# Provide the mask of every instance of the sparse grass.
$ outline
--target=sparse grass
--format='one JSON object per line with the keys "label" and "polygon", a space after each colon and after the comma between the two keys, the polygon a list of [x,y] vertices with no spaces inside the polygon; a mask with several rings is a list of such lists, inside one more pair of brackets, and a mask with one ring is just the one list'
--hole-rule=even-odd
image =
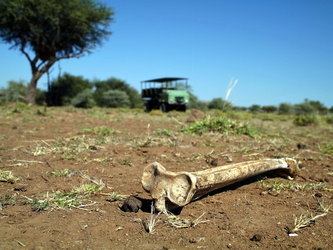
{"label": "sparse grass", "polygon": [[108,128],[104,126],[100,126],[102,127],[85,127],[79,132],[84,134],[87,133],[93,133],[99,136],[108,136],[113,135],[119,132],[112,128]]}
{"label": "sparse grass", "polygon": [[208,132],[211,132],[224,134],[233,133],[237,135],[248,135],[255,138],[256,132],[253,127],[252,128],[249,124],[237,121],[231,120],[227,118],[221,117],[217,117],[219,118],[206,118],[202,120],[199,120],[194,123],[187,126],[182,129],[183,132],[186,132],[192,134],[202,135]]}
{"label": "sparse grass", "polygon": [[104,194],[108,196],[108,198],[106,200],[110,202],[121,201],[121,200],[125,200],[127,196],[126,195],[122,195],[117,192],[114,191],[109,194]]}
{"label": "sparse grass", "polygon": [[[96,158],[91,160],[91,163],[93,161],[101,163],[106,163],[112,161],[112,156],[105,156],[107,157],[100,158]],[[90,162],[89,160],[88,162]]]}
{"label": "sparse grass", "polygon": [[158,134],[156,135],[165,136],[171,136],[171,131],[168,129],[162,129],[156,133]]}
{"label": "sparse grass", "polygon": [[157,137],[149,136],[145,136],[139,139],[128,141],[128,145],[132,145],[138,147],[156,147],[161,145],[168,146],[175,146],[176,143],[177,145],[177,140],[172,140],[168,137]]}
{"label": "sparse grass", "polygon": [[[84,135],[80,136],[74,136],[66,138],[60,138],[56,140],[47,141],[43,141],[39,142],[37,146],[33,149],[28,151],[27,152],[37,156],[49,154],[60,154],[63,159],[70,160],[78,160],[78,154],[86,151],[91,150],[97,149],[97,145],[101,144],[98,138],[90,138]],[[105,143],[105,140],[102,141]]]}
{"label": "sparse grass", "polygon": [[75,173],[75,171],[67,169],[55,169],[57,170],[52,170],[50,173],[51,176],[60,177],[70,177],[74,175]]}
{"label": "sparse grass", "polygon": [[126,159],[122,159],[118,160],[118,163],[123,166],[127,166],[134,167],[134,163],[133,165],[132,160],[131,158],[124,158]]}
{"label": "sparse grass", "polygon": [[288,188],[289,189],[291,189],[291,184],[286,185],[280,180],[274,180],[274,181],[270,183],[266,183],[265,180],[260,180],[259,183],[264,187],[270,189],[268,190],[274,192],[279,193],[284,190]]}
{"label": "sparse grass", "polygon": [[205,214],[205,212],[204,212],[197,218],[193,220],[185,219],[181,219],[177,216],[171,213],[168,213],[167,216],[167,221],[172,227],[179,228],[186,228],[195,227],[199,224],[208,222],[210,220],[202,220],[202,218]]}
{"label": "sparse grass", "polygon": [[12,196],[8,194],[3,195],[1,194],[0,194],[0,214],[2,213],[5,207],[5,206],[13,204],[14,202],[12,199],[11,201],[12,197]]}
{"label": "sparse grass", "polygon": [[263,187],[268,188],[268,190],[272,192],[279,193],[282,191],[286,190],[299,191],[330,191],[333,190],[329,188],[323,183],[313,183],[301,184],[289,182],[285,183],[283,181],[279,180],[273,180],[272,182],[268,183],[264,180],[260,180],[259,182],[262,186]]}
{"label": "sparse grass", "polygon": [[332,204],[330,203],[326,203],[325,201],[321,201],[317,200],[317,207],[316,211],[319,212],[328,214],[328,213],[332,211]]}
{"label": "sparse grass", "polygon": [[22,102],[16,102],[14,107],[14,111],[13,109],[12,113],[22,113],[23,111],[27,112],[26,111],[31,109],[31,107],[26,104]]}
{"label": "sparse grass", "polygon": [[36,115],[43,116],[47,116],[47,110],[46,105],[43,109],[39,109],[39,107],[36,111]]}
{"label": "sparse grass", "polygon": [[32,208],[32,211],[36,211],[38,212],[47,210],[47,209],[49,205],[49,198],[47,197],[46,199],[40,200],[34,199],[24,196],[24,204],[31,204]]}
{"label": "sparse grass", "polygon": [[24,203],[32,204],[32,211],[42,211],[47,210],[50,206],[52,209],[57,208],[69,208],[73,207],[78,208],[82,208],[96,204],[96,203],[89,200],[90,196],[102,190],[106,185],[100,180],[95,180],[86,175],[82,176],[85,180],[89,180],[89,182],[83,183],[78,186],[74,187],[71,191],[65,192],[56,191],[52,193],[47,193],[44,197],[46,198],[40,200],[31,198],[24,196]]}
{"label": "sparse grass", "polygon": [[165,114],[160,110],[153,110],[149,112],[149,115],[152,116],[162,116]]}
{"label": "sparse grass", "polygon": [[149,219],[148,218],[144,221],[142,221],[145,231],[151,234],[155,234],[155,227],[159,217],[162,214],[166,216],[168,218],[164,221],[171,226],[178,229],[185,228],[195,227],[199,224],[208,222],[210,220],[202,220],[202,218],[205,214],[206,213],[202,213],[198,218],[192,220],[190,219],[182,219],[178,216],[175,215],[170,212],[164,213],[160,212],[157,214],[155,214],[155,208],[152,202],[151,207],[151,211]]}
{"label": "sparse grass", "polygon": [[11,171],[4,170],[0,169],[0,182],[3,182],[14,183],[18,180],[20,179],[18,178],[17,178],[13,175]]}
{"label": "sparse grass", "polygon": [[328,142],[330,143],[327,143],[321,147],[323,155],[324,154],[333,154],[333,144],[332,142]]}

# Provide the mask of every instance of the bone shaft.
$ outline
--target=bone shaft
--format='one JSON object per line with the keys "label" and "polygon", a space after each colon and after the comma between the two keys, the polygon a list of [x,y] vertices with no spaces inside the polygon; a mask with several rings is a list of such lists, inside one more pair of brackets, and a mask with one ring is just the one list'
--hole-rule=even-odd
{"label": "bone shaft", "polygon": [[197,190],[193,198],[193,200],[212,191],[240,181],[245,179],[268,171],[279,169],[288,169],[288,165],[286,161],[281,159],[275,159],[273,160],[251,161],[244,163],[232,164],[227,166],[223,166],[205,170],[191,173],[193,175],[197,178],[196,186]]}

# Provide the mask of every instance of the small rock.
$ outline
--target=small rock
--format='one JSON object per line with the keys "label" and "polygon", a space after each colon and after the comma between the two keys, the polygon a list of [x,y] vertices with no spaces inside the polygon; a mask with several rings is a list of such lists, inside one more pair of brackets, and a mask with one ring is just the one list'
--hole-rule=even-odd
{"label": "small rock", "polygon": [[14,189],[13,187],[14,191],[25,192],[27,191],[27,187],[23,185],[21,185],[15,184]]}
{"label": "small rock", "polygon": [[218,166],[218,158],[217,160],[216,158],[212,160],[210,164],[213,166]]}
{"label": "small rock", "polygon": [[121,208],[121,209],[126,212],[132,212],[137,213],[138,211],[142,206],[142,202],[138,199],[132,196],[130,198],[129,196],[126,200],[125,199],[123,204]]}
{"label": "small rock", "polygon": [[192,238],[188,240],[190,241],[188,242],[193,243],[198,243],[197,239],[193,238]]}
{"label": "small rock", "polygon": [[305,165],[300,163],[299,165],[298,163],[299,168],[302,169],[307,167]]}
{"label": "small rock", "polygon": [[256,242],[260,242],[262,238],[263,237],[259,234],[255,234],[250,240]]}

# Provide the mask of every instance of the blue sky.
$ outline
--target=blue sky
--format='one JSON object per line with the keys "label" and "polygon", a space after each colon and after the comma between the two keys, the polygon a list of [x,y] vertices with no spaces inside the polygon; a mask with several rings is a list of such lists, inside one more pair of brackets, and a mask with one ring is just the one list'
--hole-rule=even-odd
{"label": "blue sky", "polygon": [[[328,108],[333,107],[333,0],[167,0],[102,0],[115,10],[115,21],[111,26],[112,36],[91,54],[79,59],[64,60],[54,66],[51,77],[57,77],[59,68],[73,75],[80,75],[88,79],[98,79],[102,80],[112,77],[121,78],[140,92],[140,81],[161,77],[187,77],[195,95],[202,100],[208,101],[218,97],[225,98],[229,82],[232,77],[239,80],[229,97],[229,101],[233,102],[235,106],[268,105],[277,105],[283,102],[295,104],[303,102],[305,98],[321,102]],[[9,50],[9,45],[0,43],[0,87],[6,86],[9,80],[30,80],[30,69],[27,59],[16,50]],[[42,89],[46,89],[46,77],[42,77],[37,86]]]}

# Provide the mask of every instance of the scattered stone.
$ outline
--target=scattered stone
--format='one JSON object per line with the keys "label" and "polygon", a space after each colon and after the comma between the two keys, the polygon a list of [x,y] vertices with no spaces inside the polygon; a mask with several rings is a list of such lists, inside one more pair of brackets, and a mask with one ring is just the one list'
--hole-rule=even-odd
{"label": "scattered stone", "polygon": [[142,202],[138,199],[132,196],[130,197],[128,197],[124,202],[121,208],[124,212],[132,212],[137,213],[142,206]]}
{"label": "scattered stone", "polygon": [[262,238],[263,237],[259,234],[255,234],[250,240],[256,242],[260,242]]}
{"label": "scattered stone", "polygon": [[13,189],[14,191],[25,192],[27,191],[27,187],[23,185],[15,184],[14,188]]}
{"label": "scattered stone", "polygon": [[218,166],[218,159],[216,158],[212,160],[210,164],[210,165],[214,166]]}
{"label": "scattered stone", "polygon": [[303,169],[307,167],[305,165],[300,163],[299,166],[300,169]]}
{"label": "scattered stone", "polygon": [[313,196],[320,198],[324,195],[320,193],[317,193]]}
{"label": "scattered stone", "polygon": [[191,238],[190,240],[189,238],[189,243],[198,243],[197,239],[193,238]]}

